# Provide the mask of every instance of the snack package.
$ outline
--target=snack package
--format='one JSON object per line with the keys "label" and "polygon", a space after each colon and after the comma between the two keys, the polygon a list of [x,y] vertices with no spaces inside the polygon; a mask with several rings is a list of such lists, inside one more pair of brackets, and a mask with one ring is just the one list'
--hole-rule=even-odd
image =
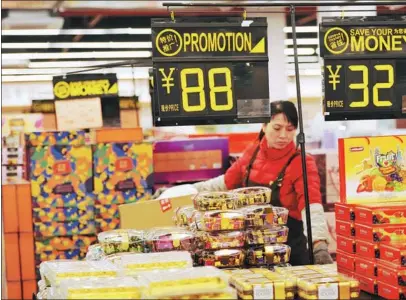
{"label": "snack package", "polygon": [[98,261],[84,261],[62,260],[55,260],[41,263],[40,268],[41,277],[45,280],[47,286],[51,286],[55,287],[60,285],[58,284],[63,280],[71,278],[100,277],[117,277],[119,274],[119,269],[113,264],[109,262],[104,260]]}
{"label": "snack package", "polygon": [[336,255],[336,261],[338,266],[352,272],[355,270],[355,255],[350,254],[340,250],[337,250]]}
{"label": "snack package", "polygon": [[356,253],[356,244],[355,239],[351,238],[348,238],[343,236],[337,235],[337,250],[341,250],[348,253],[352,254]]}
{"label": "snack package", "polygon": [[240,206],[237,195],[233,193],[229,192],[203,192],[196,195],[193,201],[195,209],[201,211],[226,210],[230,210],[239,208]]}
{"label": "snack package", "polygon": [[335,203],[335,212],[336,220],[344,221],[345,222],[350,222],[355,220],[354,205],[342,203]]}
{"label": "snack package", "polygon": [[356,223],[355,225],[356,235],[357,239],[360,239],[371,242],[391,242],[406,241],[406,223],[404,224],[389,225],[385,224],[381,225],[368,225],[360,224]]}
{"label": "snack package", "polygon": [[244,232],[240,231],[231,231],[227,232],[197,232],[196,237],[197,249],[214,250],[233,248],[240,248],[244,247],[245,241],[245,236]]}
{"label": "snack package", "polygon": [[175,211],[174,222],[175,220],[175,225],[181,227],[189,227],[190,223],[192,222],[192,218],[193,214],[195,211],[195,209],[193,205],[190,205],[186,206],[178,207]]}
{"label": "snack package", "polygon": [[120,218],[119,211],[119,205],[117,204],[104,204],[106,205],[99,204],[95,204],[95,218],[98,219],[118,219]]}
{"label": "snack package", "polygon": [[392,202],[394,203],[378,204],[373,204],[357,205],[354,209],[355,217],[357,223],[368,225],[385,224],[402,224],[406,223],[406,202]]}
{"label": "snack package", "polygon": [[94,234],[96,230],[95,223],[93,220],[84,221],[80,220],[65,222],[34,222],[34,233],[36,237],[47,237],[66,236],[83,235]]}
{"label": "snack package", "polygon": [[200,251],[196,253],[196,259],[197,265],[204,266],[213,266],[219,268],[235,268],[243,266],[245,257],[244,251],[239,249],[221,249],[223,250],[211,251]]}
{"label": "snack package", "polygon": [[106,278],[86,278],[62,280],[59,287],[58,292],[60,299],[142,299],[143,284],[131,277],[110,278]]}
{"label": "snack package", "polygon": [[286,243],[287,241],[289,231],[288,227],[282,226],[275,226],[270,228],[258,229],[250,229],[246,230],[246,245],[266,245],[278,243]]}
{"label": "snack package", "polygon": [[178,295],[174,296],[160,296],[160,299],[164,299],[177,300],[181,299],[184,300],[217,300],[219,299],[224,300],[233,299],[237,299],[237,294],[235,290],[231,288],[226,288],[218,292],[208,293],[198,293],[179,296]]}
{"label": "snack package", "polygon": [[194,268],[162,270],[147,271],[139,274],[139,280],[146,284],[145,297],[151,299],[161,299],[161,297],[178,296],[178,299],[185,295],[202,294],[213,293],[222,291],[228,287],[229,275],[214,267],[196,267]]}
{"label": "snack package", "polygon": [[120,227],[120,220],[119,218],[115,219],[103,219],[95,218],[96,230],[97,233],[119,229]]}
{"label": "snack package", "polygon": [[131,229],[119,229],[110,231],[102,232],[98,234],[98,239],[101,246],[103,250],[106,255],[123,252],[135,252],[140,253],[144,252],[145,244],[145,233],[142,231]]}
{"label": "snack package", "polygon": [[373,259],[380,258],[380,244],[378,243],[369,242],[361,240],[357,240],[356,245],[356,251],[357,255],[366,258]]}
{"label": "snack package", "polygon": [[54,249],[50,251],[47,250],[43,251],[36,251],[35,254],[35,261],[39,263],[47,261],[58,260],[62,259],[79,260],[86,258],[87,248],[71,248],[73,249],[65,250],[58,250]]}
{"label": "snack package", "polygon": [[376,260],[372,260],[363,258],[356,255],[355,260],[355,271],[357,274],[361,274],[368,277],[373,278],[377,276],[378,274],[377,265]]}
{"label": "snack package", "polygon": [[159,228],[153,228],[146,232],[145,238],[146,240],[146,252],[162,252],[180,250],[190,251],[193,250],[195,243],[195,238],[194,234],[190,231],[183,228],[177,227],[163,227]]}
{"label": "snack package", "polygon": [[97,241],[97,237],[92,235],[88,236],[80,235],[73,236],[56,237],[46,238],[41,239],[37,238],[35,241],[35,248],[36,252],[48,251],[59,250],[70,250],[76,248],[86,248],[93,244]]}
{"label": "snack package", "polygon": [[384,261],[390,262],[394,264],[399,266],[406,267],[406,242],[394,242],[390,243],[384,243],[380,244],[380,259]]}
{"label": "snack package", "polygon": [[45,208],[33,208],[33,218],[34,222],[64,222],[75,221],[79,220],[84,221],[92,220],[94,217],[94,205],[88,205],[81,209],[76,207],[68,208],[51,207]]}
{"label": "snack package", "polygon": [[339,236],[340,235],[347,237],[354,237],[355,235],[355,227],[353,222],[346,222],[337,220],[336,223],[336,232]]}
{"label": "snack package", "polygon": [[240,211],[244,214],[245,220],[245,227],[250,228],[260,228],[266,226],[285,225],[287,222],[289,212],[288,209],[281,207],[276,207],[269,205],[252,205],[254,206],[249,206],[241,208]]}
{"label": "snack package", "polygon": [[405,287],[393,286],[389,284],[387,284],[383,282],[378,281],[378,295],[383,298],[386,299],[406,299],[406,289]]}
{"label": "snack package", "polygon": [[377,277],[378,281],[383,282],[389,284],[393,286],[405,287],[406,285],[406,268],[395,265],[395,264],[379,260],[378,264],[377,265]]}
{"label": "snack package", "polygon": [[238,230],[242,230],[244,227],[244,216],[241,212],[237,211],[209,211],[202,214],[201,221],[202,229],[205,231],[217,231]]}
{"label": "snack package", "polygon": [[105,258],[106,256],[105,252],[104,252],[102,247],[100,244],[96,244],[89,247],[87,252],[86,255],[86,260],[94,261],[98,261]]}
{"label": "snack package", "polygon": [[288,245],[280,244],[275,244],[273,245],[257,246],[249,247],[247,251],[247,258],[246,260],[248,265],[253,266],[274,265],[282,263],[288,263],[290,258],[291,249]]}
{"label": "snack package", "polygon": [[271,195],[272,191],[270,188],[262,187],[248,187],[246,188],[242,188],[233,190],[233,193],[237,194],[239,199],[240,205],[243,206],[256,205],[269,204],[271,201]]}
{"label": "snack package", "polygon": [[342,203],[359,204],[375,202],[376,203],[384,203],[401,201],[406,199],[406,191],[405,146],[406,136],[381,136],[377,137],[359,137],[339,139],[339,159],[340,181],[340,198]]}
{"label": "snack package", "polygon": [[374,295],[378,295],[378,283],[375,277],[367,277],[362,275],[358,273],[354,273],[354,278],[358,280],[360,285],[360,290],[361,290]]}
{"label": "snack package", "polygon": [[163,270],[176,269],[189,268],[193,267],[193,262],[190,253],[186,251],[172,251],[174,252],[156,253],[149,253],[137,254],[121,255],[112,260],[115,264],[119,266],[124,271],[125,275],[132,276],[138,275],[141,272],[153,270]]}

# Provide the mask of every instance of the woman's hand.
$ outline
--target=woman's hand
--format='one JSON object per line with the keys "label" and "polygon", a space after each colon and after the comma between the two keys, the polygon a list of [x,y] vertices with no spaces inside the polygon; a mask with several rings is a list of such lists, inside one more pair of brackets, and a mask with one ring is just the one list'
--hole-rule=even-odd
{"label": "woman's hand", "polygon": [[331,264],[333,263],[333,259],[332,259],[328,250],[328,245],[326,241],[322,240],[320,241],[316,241],[314,244],[313,251],[314,259],[314,263],[319,265],[324,264]]}
{"label": "woman's hand", "polygon": [[168,189],[167,187],[160,187],[162,188],[158,188],[155,192],[152,197],[153,200],[157,199],[162,193]]}

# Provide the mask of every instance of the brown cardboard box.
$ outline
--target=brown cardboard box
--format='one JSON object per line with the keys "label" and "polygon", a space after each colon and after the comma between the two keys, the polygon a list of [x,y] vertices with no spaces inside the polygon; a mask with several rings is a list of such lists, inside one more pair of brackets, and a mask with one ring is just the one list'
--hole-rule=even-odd
{"label": "brown cardboard box", "polygon": [[170,226],[174,226],[173,216],[177,208],[183,206],[192,204],[193,195],[159,200],[151,200],[142,202],[120,205],[119,210],[121,222],[121,228],[126,229],[148,229],[153,227]]}

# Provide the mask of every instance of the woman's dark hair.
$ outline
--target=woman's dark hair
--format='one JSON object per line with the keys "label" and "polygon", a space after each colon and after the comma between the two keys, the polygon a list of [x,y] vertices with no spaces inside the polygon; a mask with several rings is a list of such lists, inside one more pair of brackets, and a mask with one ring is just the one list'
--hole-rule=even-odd
{"label": "woman's dark hair", "polygon": [[[291,123],[296,129],[298,126],[298,113],[294,103],[293,103],[289,101],[274,101],[276,102],[271,102],[270,106],[271,112],[271,118],[272,118],[276,115],[281,113],[284,114],[290,124]],[[261,141],[265,134],[262,129],[261,130],[258,137],[259,141],[260,139]]]}

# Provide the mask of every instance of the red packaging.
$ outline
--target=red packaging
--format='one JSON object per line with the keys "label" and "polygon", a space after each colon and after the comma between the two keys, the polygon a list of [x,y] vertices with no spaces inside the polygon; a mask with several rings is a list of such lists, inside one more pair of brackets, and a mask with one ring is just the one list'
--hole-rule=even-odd
{"label": "red packaging", "polygon": [[341,250],[348,253],[352,254],[356,252],[355,241],[353,238],[350,238],[339,235],[337,235],[337,250]]}
{"label": "red packaging", "polygon": [[355,227],[356,235],[357,239],[360,239],[371,242],[381,242],[402,241],[406,241],[406,224],[389,225],[385,224],[381,225],[367,225],[355,223]]}
{"label": "red packaging", "polygon": [[337,265],[337,269],[338,273],[342,274],[351,278],[355,278],[355,273],[351,271],[339,266],[340,265]]}
{"label": "red packaging", "polygon": [[353,272],[355,269],[355,256],[346,252],[339,250],[337,250],[336,253],[336,257],[337,267],[339,267],[347,270]]}
{"label": "red packaging", "polygon": [[383,298],[386,299],[405,299],[406,297],[406,288],[402,287],[394,286],[378,281],[378,295]]}
{"label": "red packaging", "polygon": [[377,204],[359,205],[354,208],[355,218],[357,223],[369,225],[384,224],[406,224],[406,202],[394,202],[396,203],[381,204]]}
{"label": "red packaging", "polygon": [[355,236],[355,232],[354,223],[352,222],[346,222],[337,220],[336,223],[336,232],[339,236],[340,235],[348,237],[352,237]]}
{"label": "red packaging", "polygon": [[355,220],[355,216],[353,210],[354,205],[347,204],[341,203],[336,203],[335,206],[335,212],[336,220],[344,221],[348,222],[353,221]]}
{"label": "red packaging", "polygon": [[357,256],[372,259],[379,258],[380,256],[380,246],[378,243],[374,243],[360,240],[357,240],[356,245],[356,250]]}
{"label": "red packaging", "polygon": [[406,286],[406,268],[397,266],[397,265],[383,261],[379,260],[378,263],[378,280],[385,283],[389,284],[393,286]]}
{"label": "red packaging", "polygon": [[381,244],[380,247],[380,259],[386,261],[396,264],[396,265],[406,267],[406,242],[399,242],[397,243]]}
{"label": "red packaging", "polygon": [[371,278],[355,273],[355,279],[357,279],[359,281],[360,285],[360,289],[368,293],[377,295],[378,293],[378,284],[376,278]]}
{"label": "red packaging", "polygon": [[369,278],[373,278],[377,276],[377,264],[375,259],[371,260],[372,259],[367,259],[360,257],[357,255],[355,258],[355,273]]}

